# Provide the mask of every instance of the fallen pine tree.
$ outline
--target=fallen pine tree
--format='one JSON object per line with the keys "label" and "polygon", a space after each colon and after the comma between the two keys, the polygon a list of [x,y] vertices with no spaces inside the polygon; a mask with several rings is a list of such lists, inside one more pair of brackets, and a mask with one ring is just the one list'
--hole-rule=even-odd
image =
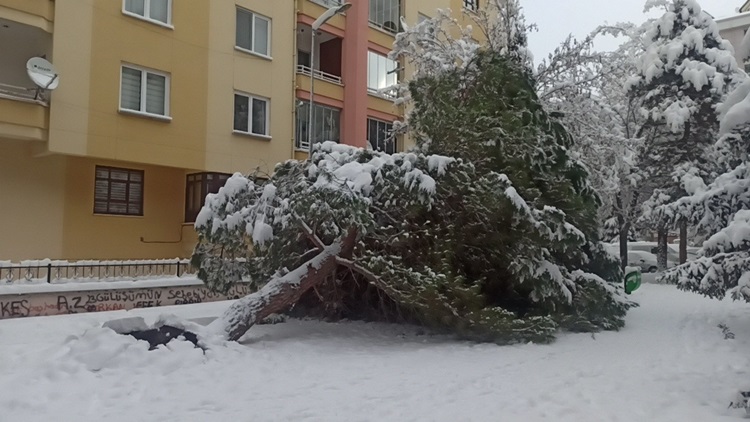
{"label": "fallen pine tree", "polygon": [[538,208],[525,202],[505,175],[490,172],[482,175],[470,164],[454,158],[407,153],[390,155],[331,143],[319,145],[310,161],[289,161],[280,165],[269,180],[254,180],[236,173],[216,195],[210,195],[196,222],[200,240],[192,260],[207,287],[222,292],[244,278],[255,281],[259,291],[235,302],[210,328],[230,340],[237,340],[253,325],[269,315],[305,303],[306,312],[328,318],[354,318],[419,324],[466,339],[504,343],[552,340],[558,328],[586,331],[620,328],[629,303],[614,284],[585,269],[605,253],[565,219],[565,214],[550,206]]}

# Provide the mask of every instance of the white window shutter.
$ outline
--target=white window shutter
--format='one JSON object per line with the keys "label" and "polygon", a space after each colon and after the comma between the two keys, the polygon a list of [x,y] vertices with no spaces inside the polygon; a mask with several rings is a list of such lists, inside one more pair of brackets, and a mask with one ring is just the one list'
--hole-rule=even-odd
{"label": "white window shutter", "polygon": [[141,97],[141,71],[134,69],[123,67],[122,69],[121,104],[121,108],[131,110],[140,111]]}
{"label": "white window shutter", "polygon": [[166,101],[166,77],[157,74],[147,73],[146,106],[146,112],[161,115],[166,115],[166,111],[165,107]]}

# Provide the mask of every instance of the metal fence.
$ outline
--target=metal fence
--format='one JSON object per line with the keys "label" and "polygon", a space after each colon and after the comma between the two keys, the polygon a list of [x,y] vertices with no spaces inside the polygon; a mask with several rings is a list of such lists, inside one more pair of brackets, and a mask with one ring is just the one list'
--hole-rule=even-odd
{"label": "metal fence", "polygon": [[81,261],[77,262],[57,261],[30,261],[18,263],[0,262],[0,283],[29,282],[40,282],[53,283],[81,281],[105,281],[134,280],[161,277],[180,277],[197,273],[188,260],[176,259],[174,260],[135,261]]}

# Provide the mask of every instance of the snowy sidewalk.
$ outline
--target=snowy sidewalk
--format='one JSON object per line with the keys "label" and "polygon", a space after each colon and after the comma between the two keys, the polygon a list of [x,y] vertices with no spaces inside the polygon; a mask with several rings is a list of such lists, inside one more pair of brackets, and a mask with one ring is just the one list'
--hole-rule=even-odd
{"label": "snowy sidewalk", "polygon": [[[626,329],[618,333],[561,335],[555,344],[505,347],[472,344],[416,334],[412,328],[362,323],[330,324],[308,321],[254,327],[244,342],[208,351],[206,355],[184,343],[171,343],[171,349],[149,352],[129,338],[95,328],[104,320],[122,317],[126,312],[100,313],[0,321],[0,422],[56,420],[95,421],[536,421],[712,421],[741,419],[745,411],[726,409],[737,388],[750,386],[750,304],[713,301],[663,285],[645,285],[632,296],[642,305],[629,313]],[[130,311],[151,319],[166,311],[185,317],[216,316],[227,306],[227,302]],[[736,335],[736,340],[725,340],[718,324],[725,323]]]}

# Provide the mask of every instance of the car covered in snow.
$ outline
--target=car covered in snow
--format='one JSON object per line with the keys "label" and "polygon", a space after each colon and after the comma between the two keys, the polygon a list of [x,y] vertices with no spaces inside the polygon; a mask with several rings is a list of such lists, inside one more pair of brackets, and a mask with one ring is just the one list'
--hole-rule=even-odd
{"label": "car covered in snow", "polygon": [[[658,269],[658,265],[656,255],[648,252],[632,250],[628,250],[628,265],[640,268],[642,272],[656,272]],[[614,256],[619,258],[619,245],[615,244],[605,244],[605,249]]]}
{"label": "car covered in snow", "polygon": [[[640,267],[643,272],[656,272],[658,268],[657,256],[654,252],[657,245],[657,242],[637,241],[635,242],[628,242],[628,265]],[[669,244],[667,251],[667,266],[670,268],[679,265],[679,258],[678,245]],[[604,248],[612,255],[619,257],[619,244],[615,243],[607,243]],[[688,260],[695,259],[698,255],[699,248],[688,248]]]}

